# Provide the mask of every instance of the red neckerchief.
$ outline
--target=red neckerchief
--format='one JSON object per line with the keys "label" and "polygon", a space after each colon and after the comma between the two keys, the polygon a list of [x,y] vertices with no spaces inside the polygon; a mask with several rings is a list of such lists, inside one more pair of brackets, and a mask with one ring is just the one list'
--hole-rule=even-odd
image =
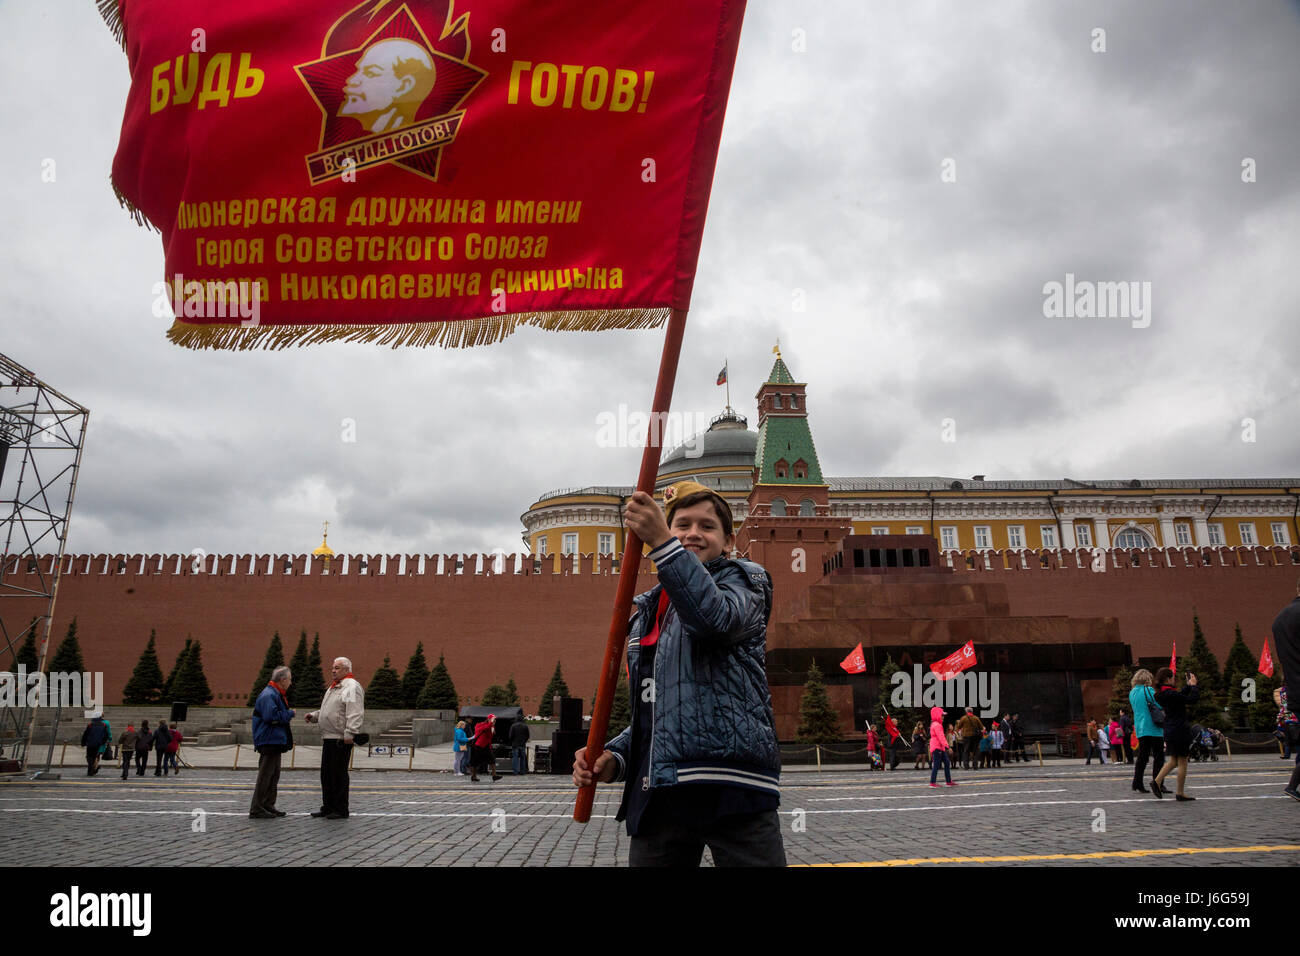
{"label": "red neckerchief", "polygon": [[331,683],[331,688],[336,688],[340,685],[343,680],[350,678],[354,678],[354,676],[350,671],[347,674]]}
{"label": "red neckerchief", "polygon": [[665,589],[661,593],[653,625],[649,632],[640,639],[640,646],[644,647],[655,645],[659,637],[661,622],[664,615],[665,611],[669,604],[669,598]]}
{"label": "red neckerchief", "polygon": [[273,687],[277,690],[287,706],[287,698],[285,690],[272,680],[273,681],[269,681],[269,686]]}

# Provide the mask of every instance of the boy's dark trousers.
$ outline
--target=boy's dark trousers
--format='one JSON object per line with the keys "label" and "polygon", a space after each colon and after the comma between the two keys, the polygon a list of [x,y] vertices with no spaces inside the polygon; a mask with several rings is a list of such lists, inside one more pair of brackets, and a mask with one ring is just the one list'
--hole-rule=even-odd
{"label": "boy's dark trousers", "polygon": [[630,838],[629,867],[699,867],[705,845],[709,847],[716,866],[758,866],[783,867],[787,865],[777,811],[770,810],[756,813],[737,814],[721,817],[708,826],[701,826],[688,818],[678,819],[671,816],[659,816],[641,827],[642,832]]}
{"label": "boy's dark trousers", "polygon": [[993,768],[1001,768],[1002,754],[1002,748],[995,748],[992,750],[993,764]]}
{"label": "boy's dark trousers", "polygon": [[122,746],[121,751],[121,779],[126,780],[128,777],[130,769],[132,765],[132,758],[135,751]]}
{"label": "boy's dark trousers", "polygon": [[135,758],[136,776],[143,776],[147,768],[149,751],[138,749],[135,752]]}

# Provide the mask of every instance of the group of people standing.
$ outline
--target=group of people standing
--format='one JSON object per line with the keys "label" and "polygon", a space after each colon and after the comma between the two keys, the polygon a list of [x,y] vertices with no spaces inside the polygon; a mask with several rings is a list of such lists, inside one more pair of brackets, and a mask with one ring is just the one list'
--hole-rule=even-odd
{"label": "group of people standing", "polygon": [[[160,721],[156,729],[151,730],[149,720],[143,720],[138,730],[130,723],[118,739],[121,763],[121,779],[127,780],[133,760],[137,776],[145,776],[151,749],[157,754],[154,776],[165,776],[171,773],[179,775],[179,751],[183,736],[175,722]],[[81,745],[86,749],[87,776],[97,775],[102,761],[106,756],[111,757],[112,725],[100,714],[92,719],[82,734]]]}
{"label": "group of people standing", "polygon": [[[1008,763],[1017,760],[1028,762],[1022,726],[1018,714],[1007,713],[986,728],[971,706],[956,723],[944,725],[943,708],[933,708],[931,714],[938,710],[943,747],[935,748],[933,730],[928,736],[923,723],[917,722],[913,727],[910,744],[915,770],[932,764],[931,753],[941,748],[948,757],[950,765],[960,758],[963,769],[1000,768],[1004,757]],[[879,733],[874,723],[867,723],[867,743],[869,762],[874,769],[897,769],[903,750],[909,747],[892,717],[887,715],[883,724],[884,734]],[[960,748],[958,754],[949,753],[954,748]],[[885,752],[889,757],[886,765]]]}
{"label": "group of people standing", "polygon": [[[473,782],[479,782],[479,772],[489,772],[494,782],[502,777],[496,770],[493,742],[497,718],[491,713],[486,719],[475,725],[472,738],[467,732],[468,723],[464,720],[459,721],[454,731],[453,748],[453,773],[458,776],[466,775],[466,765]],[[521,719],[515,721],[510,727],[513,773],[527,773],[526,747],[529,737],[529,732],[525,722]]]}

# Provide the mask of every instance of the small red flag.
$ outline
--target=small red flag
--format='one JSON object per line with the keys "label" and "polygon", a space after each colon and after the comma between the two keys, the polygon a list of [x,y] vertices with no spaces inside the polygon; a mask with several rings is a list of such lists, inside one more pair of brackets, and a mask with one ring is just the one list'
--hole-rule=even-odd
{"label": "small red flag", "polygon": [[861,641],[857,646],[840,664],[841,668],[851,674],[864,672],[867,668]]}
{"label": "small red flag", "polygon": [[1171,650],[1171,656],[1169,666],[1175,677],[1176,677],[1176,642],[1173,642]]}
{"label": "small red flag", "polygon": [[931,670],[936,673],[941,681],[946,681],[966,669],[976,665],[976,656],[972,639],[955,652],[942,660],[931,665]]}
{"label": "small red flag", "polygon": [[727,382],[727,367],[724,365],[723,369],[718,373],[716,385],[721,386]]}
{"label": "small red flag", "polygon": [[1266,636],[1258,668],[1259,672],[1269,677],[1273,676],[1274,670],[1273,660],[1269,648],[1267,635]]}

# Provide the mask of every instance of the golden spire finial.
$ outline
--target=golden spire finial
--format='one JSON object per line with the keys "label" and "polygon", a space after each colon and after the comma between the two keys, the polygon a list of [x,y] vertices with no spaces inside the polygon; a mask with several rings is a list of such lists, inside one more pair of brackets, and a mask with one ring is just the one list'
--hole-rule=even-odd
{"label": "golden spire finial", "polygon": [[329,522],[327,520],[324,524],[323,538],[321,546],[316,549],[311,553],[315,556],[324,556],[326,563],[328,569],[329,560],[334,554],[333,550],[329,548],[327,542],[328,526]]}
{"label": "golden spire finial", "polygon": [[776,344],[772,351],[780,360],[781,356],[779,341],[778,337]]}

